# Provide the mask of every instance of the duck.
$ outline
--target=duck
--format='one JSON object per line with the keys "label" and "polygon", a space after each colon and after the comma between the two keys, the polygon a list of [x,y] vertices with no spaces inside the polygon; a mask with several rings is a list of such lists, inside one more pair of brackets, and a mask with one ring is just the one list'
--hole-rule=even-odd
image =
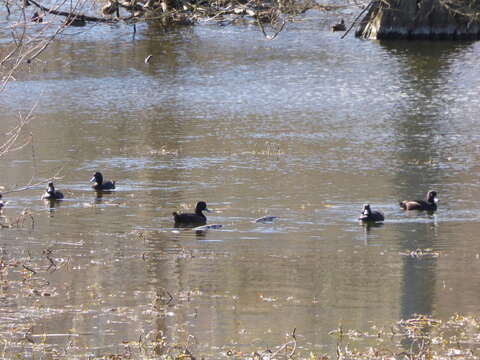
{"label": "duck", "polygon": [[370,207],[370,204],[365,204],[363,207],[362,215],[357,219],[363,222],[373,222],[384,221],[384,216],[381,212],[377,211],[372,211]]}
{"label": "duck", "polygon": [[399,203],[401,208],[405,210],[420,210],[435,211],[437,208],[437,204],[438,200],[436,191],[430,190],[427,194],[425,200],[406,200]]}
{"label": "duck", "polygon": [[199,201],[196,206],[195,213],[186,213],[180,214],[176,212],[173,212],[174,221],[175,223],[175,227],[188,227],[205,225],[207,221],[206,217],[203,213],[203,211],[210,212],[205,201]]}
{"label": "duck", "polygon": [[91,187],[96,190],[111,190],[115,189],[115,181],[111,181],[103,182],[103,175],[99,172],[95,172],[94,175],[90,181],[91,182],[95,184]]}
{"label": "duck", "polygon": [[2,194],[0,194],[0,213],[2,213],[3,209],[6,204],[2,199]]}
{"label": "duck", "polygon": [[44,200],[59,200],[64,198],[64,197],[63,193],[55,189],[53,182],[50,182],[48,185],[46,192],[43,194],[41,199]]}
{"label": "duck", "polygon": [[332,26],[331,29],[333,32],[340,31],[346,31],[346,27],[345,23],[343,19],[341,19],[340,23],[338,23]]}

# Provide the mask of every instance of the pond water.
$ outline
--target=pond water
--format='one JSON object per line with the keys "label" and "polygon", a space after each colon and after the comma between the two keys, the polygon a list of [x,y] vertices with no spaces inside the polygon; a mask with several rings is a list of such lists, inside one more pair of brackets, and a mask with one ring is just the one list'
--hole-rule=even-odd
{"label": "pond water", "polygon": [[[130,26],[98,26],[69,30],[0,95],[2,133],[38,101],[29,129],[34,137],[29,146],[0,160],[0,180],[6,191],[54,175],[60,168],[63,178],[55,183],[66,199],[52,209],[39,199],[47,184],[3,195],[8,204],[4,221],[13,222],[26,207],[32,212],[21,228],[2,229],[0,245],[9,273],[2,278],[0,333],[11,338],[7,353],[23,350],[26,357],[31,355],[19,338],[24,334],[33,342],[61,348],[72,357],[96,357],[123,352],[128,345],[162,332],[170,343],[190,343],[189,350],[207,358],[221,358],[229,350],[247,353],[285,343],[285,335],[296,329],[299,348],[335,355],[336,339],[327,333],[339,326],[367,331],[373,323],[388,327],[419,312],[444,320],[454,313],[475,314],[480,290],[480,221],[479,182],[480,130],[476,125],[480,109],[479,43],[387,42],[363,41],[329,32],[327,15],[311,11],[299,22],[292,23],[273,41],[266,41],[255,26],[222,26],[209,22],[165,33],[145,25],[139,25],[134,40]],[[209,203],[208,223],[224,225],[222,229],[198,233],[173,229],[172,211],[190,211],[200,199]],[[398,200],[422,198],[430,188],[437,190],[440,201],[437,213],[405,212],[398,208]],[[383,226],[366,228],[356,221],[365,202],[386,215]],[[95,170],[118,183],[115,192],[98,197],[88,182]],[[434,256],[413,257],[403,255],[417,249],[432,249]],[[253,219],[269,214],[279,218],[272,224],[254,223]]]}

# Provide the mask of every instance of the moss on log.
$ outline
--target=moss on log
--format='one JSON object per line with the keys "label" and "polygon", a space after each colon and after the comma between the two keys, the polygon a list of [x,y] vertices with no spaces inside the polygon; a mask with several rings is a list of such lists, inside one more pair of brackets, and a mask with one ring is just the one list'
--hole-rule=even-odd
{"label": "moss on log", "polygon": [[446,40],[469,39],[480,39],[480,0],[374,0],[369,4],[367,13],[360,23],[356,31],[356,36],[367,39],[411,39]]}

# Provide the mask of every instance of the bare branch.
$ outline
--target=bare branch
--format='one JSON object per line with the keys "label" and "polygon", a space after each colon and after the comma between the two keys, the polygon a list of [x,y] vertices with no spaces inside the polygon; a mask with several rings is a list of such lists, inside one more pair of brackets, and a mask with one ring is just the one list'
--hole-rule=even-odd
{"label": "bare branch", "polygon": [[271,40],[275,39],[278,35],[283,29],[286,23],[286,21],[282,19],[282,24],[279,30],[274,33],[274,35],[267,35],[263,25],[259,18],[257,18],[257,22],[264,36],[267,40]]}

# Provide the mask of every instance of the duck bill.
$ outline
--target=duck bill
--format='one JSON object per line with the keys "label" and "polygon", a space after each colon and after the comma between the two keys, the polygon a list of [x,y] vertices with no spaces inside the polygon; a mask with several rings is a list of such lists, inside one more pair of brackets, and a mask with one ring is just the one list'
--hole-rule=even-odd
{"label": "duck bill", "polygon": [[207,208],[205,208],[204,211],[206,211],[206,212],[210,213],[213,211]]}
{"label": "duck bill", "polygon": [[92,177],[90,180],[91,183],[95,183],[96,181],[95,177]]}
{"label": "duck bill", "polygon": [[433,200],[436,205],[439,201],[439,200],[436,196]]}

